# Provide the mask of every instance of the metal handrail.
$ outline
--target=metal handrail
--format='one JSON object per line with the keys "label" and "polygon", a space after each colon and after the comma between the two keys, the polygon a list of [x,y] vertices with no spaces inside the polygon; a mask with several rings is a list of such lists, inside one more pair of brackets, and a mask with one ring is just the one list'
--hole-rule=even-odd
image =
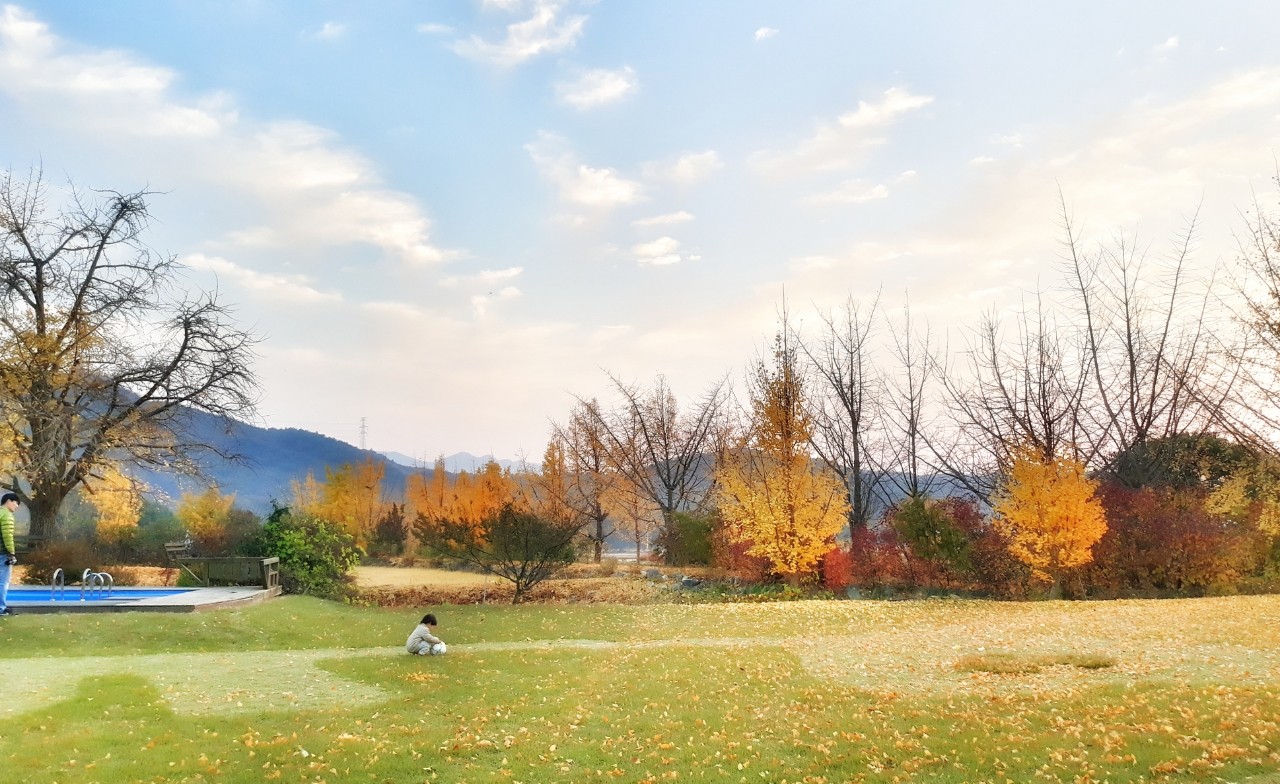
{"label": "metal handrail", "polygon": [[50,600],[53,601],[59,598],[65,598],[65,577],[63,568],[56,568],[51,579],[51,585]]}
{"label": "metal handrail", "polygon": [[81,584],[81,601],[97,598],[106,598],[111,596],[114,588],[114,581],[111,575],[105,572],[95,572],[88,568],[82,573]]}

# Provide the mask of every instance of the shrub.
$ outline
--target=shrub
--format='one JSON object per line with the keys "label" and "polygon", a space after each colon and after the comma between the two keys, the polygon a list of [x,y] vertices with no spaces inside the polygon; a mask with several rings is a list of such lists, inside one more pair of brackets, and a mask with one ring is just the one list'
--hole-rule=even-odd
{"label": "shrub", "polygon": [[971,543],[965,531],[952,520],[952,505],[922,497],[906,498],[886,512],[885,519],[910,547],[914,555],[921,560],[958,574],[968,572],[971,568]]}
{"label": "shrub", "polygon": [[766,559],[748,554],[750,543],[734,541],[720,532],[713,538],[713,564],[724,571],[730,577],[748,583],[761,583],[770,577],[770,565]]}
{"label": "shrub", "polygon": [[849,586],[853,585],[853,559],[848,550],[837,547],[829,551],[822,557],[821,565],[823,580],[823,586],[828,590],[838,595],[846,591]]}
{"label": "shrub", "polygon": [[352,595],[349,573],[358,563],[363,553],[355,544],[355,539],[338,525],[311,514],[291,512],[289,508],[276,506],[273,510],[258,539],[259,555],[279,557],[282,582],[285,592],[316,595],[325,598],[348,598]]}
{"label": "shrub", "polygon": [[665,562],[670,565],[711,565],[713,550],[712,541],[716,523],[713,517],[677,512],[672,515],[670,524],[659,539],[658,547],[665,557]]}
{"label": "shrub", "polygon": [[1256,531],[1206,512],[1202,490],[1148,487],[1133,489],[1116,484],[1104,484],[1100,493],[1110,521],[1109,531],[1095,547],[1094,562],[1072,577],[1068,585],[1076,592],[1105,596],[1233,593],[1246,576],[1254,572],[1260,560]]}
{"label": "shrub", "polygon": [[582,527],[575,521],[559,521],[518,509],[508,502],[496,514],[486,517],[478,525],[452,520],[431,520],[420,514],[415,523],[415,532],[424,546],[444,556],[466,563],[511,582],[513,586],[513,603],[519,603],[533,587],[574,562],[573,542]]}
{"label": "shrub", "polygon": [[26,584],[41,585],[49,585],[57,568],[63,570],[64,584],[78,582],[85,569],[97,570],[100,559],[86,540],[72,540],[46,542],[43,547],[24,556],[22,562],[27,566],[23,580]]}

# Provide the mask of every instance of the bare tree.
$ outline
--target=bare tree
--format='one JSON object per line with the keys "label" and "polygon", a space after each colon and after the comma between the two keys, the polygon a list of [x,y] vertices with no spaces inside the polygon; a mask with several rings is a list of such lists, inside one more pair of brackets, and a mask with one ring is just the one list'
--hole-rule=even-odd
{"label": "bare tree", "polygon": [[620,407],[614,411],[594,410],[610,462],[637,492],[658,509],[662,518],[661,536],[672,532],[676,512],[701,512],[707,507],[714,487],[713,468],[724,441],[721,413],[726,400],[725,379],[713,385],[690,410],[682,412],[664,377],[659,376],[650,390],[644,390],[635,384],[627,384],[609,375],[620,398]]}
{"label": "bare tree", "polygon": [[944,381],[959,436],[951,442],[945,462],[951,476],[972,491],[985,494],[1009,460],[1011,447],[1030,448],[1045,458],[1056,456],[1078,459],[1093,470],[1114,474],[1117,463],[1137,447],[1181,434],[1210,432],[1227,426],[1228,403],[1238,375],[1209,316],[1211,278],[1201,283],[1192,272],[1197,220],[1194,214],[1164,257],[1151,259],[1145,249],[1121,235],[1088,251],[1062,203],[1063,252],[1066,298],[1059,305],[1037,292],[1034,307],[1024,307],[1017,320],[1018,338],[1008,349],[998,316],[989,314],[972,334],[965,368],[945,374]]}
{"label": "bare tree", "polygon": [[[1229,350],[1232,386],[1223,409],[1224,431],[1255,448],[1275,456],[1280,450],[1276,436],[1280,431],[1280,222],[1277,211],[1261,204],[1255,196],[1251,209],[1244,213],[1245,232],[1237,237],[1240,275],[1234,281],[1235,297],[1230,306],[1238,326],[1244,329],[1239,341]],[[1280,187],[1280,173],[1273,178]]]}
{"label": "bare tree", "polygon": [[898,374],[886,374],[886,391],[882,427],[886,432],[884,466],[885,481],[892,484],[899,494],[912,498],[921,498],[932,492],[938,483],[937,461],[930,459],[930,437],[927,430],[926,407],[938,366],[932,334],[927,323],[918,332],[912,318],[909,302],[904,302],[902,320],[891,327],[891,351],[897,362]]}
{"label": "bare tree", "polygon": [[1144,249],[1122,236],[1090,253],[1085,250],[1064,204],[1062,214],[1064,253],[1076,330],[1084,353],[1083,373],[1088,383],[1082,407],[1080,458],[1099,469],[1110,471],[1116,459],[1138,445],[1184,433],[1205,431],[1223,425],[1226,398],[1230,395],[1237,369],[1224,360],[1223,345],[1208,317],[1212,277],[1200,284],[1193,275],[1191,260],[1196,244],[1198,214],[1193,214],[1165,257],[1152,260]]}
{"label": "bare tree", "polygon": [[120,460],[190,468],[193,453],[212,448],[189,437],[183,412],[188,408],[226,417],[245,417],[254,411],[256,383],[250,368],[256,338],[231,323],[229,310],[211,293],[171,296],[180,267],[173,256],[156,254],[140,240],[149,223],[148,192],[72,191],[67,209],[55,210],[40,171],[23,181],[6,172],[0,183],[0,274],[6,286],[0,301],[0,396],[4,409],[2,442],[14,490],[31,511],[33,537],[48,537],[54,531],[57,512],[64,498],[106,461]]}
{"label": "bare tree", "polygon": [[[873,363],[871,343],[876,331],[879,294],[865,308],[850,295],[839,312],[822,316],[823,325],[818,336],[810,341],[798,340],[806,361],[808,375],[814,379],[812,405],[814,435],[811,444],[824,464],[844,480],[847,491],[849,525],[851,529],[864,526],[870,521],[880,500],[879,490],[885,473],[873,455],[872,438],[879,425],[885,382]],[[789,329],[784,311],[782,329]]]}
{"label": "bare tree", "polygon": [[1085,377],[1080,372],[1080,361],[1038,294],[1034,310],[1024,307],[1016,322],[1017,335],[1010,348],[998,315],[988,313],[971,333],[965,357],[966,367],[947,371],[941,376],[956,434],[947,450],[934,450],[947,477],[979,496],[989,496],[1003,471],[1012,463],[1013,451],[1023,446],[1046,458],[1061,454],[1076,457]]}

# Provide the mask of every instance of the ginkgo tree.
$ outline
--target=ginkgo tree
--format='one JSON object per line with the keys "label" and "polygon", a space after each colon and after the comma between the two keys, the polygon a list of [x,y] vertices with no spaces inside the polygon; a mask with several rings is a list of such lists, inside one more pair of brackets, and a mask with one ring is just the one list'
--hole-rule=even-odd
{"label": "ginkgo tree", "polygon": [[136,532],[143,505],[140,482],[122,471],[115,463],[105,463],[97,474],[86,479],[84,485],[87,500],[98,513],[97,529],[99,536],[109,541],[119,541]]}
{"label": "ginkgo tree", "polygon": [[746,545],[748,554],[766,559],[774,572],[794,586],[815,569],[822,555],[829,550],[834,537],[846,524],[848,509],[847,491],[842,481],[811,457],[812,420],[806,409],[804,384],[797,367],[797,354],[784,317],[782,328],[775,339],[771,365],[761,360],[749,381],[753,417],[746,438],[719,463],[716,474],[719,509],[729,540]]}
{"label": "ginkgo tree", "polygon": [[167,470],[199,470],[193,458],[200,453],[230,456],[195,432],[191,410],[237,420],[254,413],[257,386],[251,367],[257,338],[233,323],[229,309],[212,293],[187,294],[176,257],[152,251],[142,240],[149,221],[148,192],[76,191],[56,195],[36,170],[25,180],[0,171],[0,327],[0,458],[6,458],[4,482],[30,511],[32,538],[48,539],[57,532],[57,513],[64,499],[108,462],[131,462]]}
{"label": "ginkgo tree", "polygon": [[1013,460],[1003,483],[992,498],[995,528],[1007,538],[1010,553],[1032,569],[1033,575],[1051,583],[1051,596],[1060,596],[1063,576],[1070,570],[1088,563],[1093,559],[1092,548],[1106,532],[1107,526],[1103,505],[1095,493],[1098,483],[1086,476],[1083,464],[1074,459],[1044,454],[1036,449],[1024,446],[1013,450]]}

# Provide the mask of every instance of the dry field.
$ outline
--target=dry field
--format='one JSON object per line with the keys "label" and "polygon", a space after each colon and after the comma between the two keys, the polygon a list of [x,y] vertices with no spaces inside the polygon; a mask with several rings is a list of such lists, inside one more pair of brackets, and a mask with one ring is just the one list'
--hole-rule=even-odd
{"label": "dry field", "polygon": [[357,585],[363,588],[396,588],[425,586],[436,587],[480,586],[499,582],[494,576],[470,572],[431,568],[417,567],[359,566],[354,571]]}

